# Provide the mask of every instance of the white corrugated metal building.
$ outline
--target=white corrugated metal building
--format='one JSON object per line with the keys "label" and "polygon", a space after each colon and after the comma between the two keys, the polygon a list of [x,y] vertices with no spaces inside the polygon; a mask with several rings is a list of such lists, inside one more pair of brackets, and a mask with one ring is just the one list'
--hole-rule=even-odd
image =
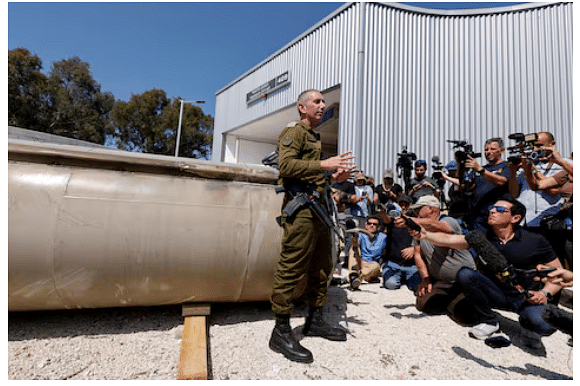
{"label": "white corrugated metal building", "polygon": [[518,132],[552,131],[558,148],[565,157],[572,152],[572,34],[572,3],[530,3],[509,7],[472,10],[431,10],[394,3],[361,3],[347,3],[262,62],[217,92],[214,133],[213,161],[236,163],[258,163],[274,149],[280,132],[287,123],[297,119],[296,100],[301,91],[312,88],[322,91],[330,110],[318,129],[322,134],[324,158],[348,150],[354,150],[359,167],[378,181],[386,167],[395,167],[397,156],[405,146],[419,158],[429,160],[437,154],[445,164],[452,159],[454,150],[448,140],[467,140],[476,152],[482,151],[485,140],[491,137],[503,137],[507,147],[515,144],[507,135]]}

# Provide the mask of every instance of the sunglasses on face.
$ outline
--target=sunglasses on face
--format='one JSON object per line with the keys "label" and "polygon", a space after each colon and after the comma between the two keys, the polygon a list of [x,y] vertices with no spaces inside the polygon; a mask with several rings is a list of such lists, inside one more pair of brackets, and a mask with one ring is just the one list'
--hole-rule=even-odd
{"label": "sunglasses on face", "polygon": [[487,209],[490,211],[493,209],[494,209],[499,213],[503,213],[509,210],[507,207],[503,206],[495,205],[497,206],[491,206]]}
{"label": "sunglasses on face", "polygon": [[379,226],[379,223],[369,222],[367,222],[367,225],[378,226]]}

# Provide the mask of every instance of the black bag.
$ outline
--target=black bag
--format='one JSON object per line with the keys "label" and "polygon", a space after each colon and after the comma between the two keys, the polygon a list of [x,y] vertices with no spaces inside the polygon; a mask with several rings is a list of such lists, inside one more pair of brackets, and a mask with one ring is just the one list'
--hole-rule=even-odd
{"label": "black bag", "polygon": [[563,210],[553,215],[548,215],[542,218],[540,222],[540,228],[544,230],[557,231],[563,231],[572,229],[571,217],[568,210]]}

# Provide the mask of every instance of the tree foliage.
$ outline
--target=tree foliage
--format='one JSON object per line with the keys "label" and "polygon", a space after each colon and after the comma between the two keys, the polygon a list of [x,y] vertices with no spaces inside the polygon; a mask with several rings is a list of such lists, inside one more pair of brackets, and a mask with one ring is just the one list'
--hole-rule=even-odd
{"label": "tree foliage", "polygon": [[[115,129],[116,142],[118,147],[126,150],[171,155],[175,154],[176,136],[178,129],[180,109],[181,105],[180,98],[176,98],[171,102],[163,90],[154,89],[140,94],[133,94],[129,102],[117,101],[112,114],[112,125]],[[179,155],[184,157],[197,158],[207,158],[211,150],[211,145],[213,138],[213,118],[209,115],[204,115],[202,109],[189,103],[184,103]]]}
{"label": "tree foliage", "polygon": [[55,134],[102,144],[105,140],[105,134],[110,114],[115,102],[112,92],[102,93],[99,85],[92,77],[89,69],[90,65],[76,57],[54,63],[48,81],[48,92],[49,114],[48,118],[50,131]]}
{"label": "tree foliage", "polygon": [[102,93],[99,85],[92,77],[89,64],[76,57],[54,63],[48,77],[41,73],[42,61],[37,55],[33,55],[25,48],[9,49],[9,71],[8,75],[9,91],[9,124],[30,129],[103,144],[110,112],[114,104],[114,96],[110,93]]}
{"label": "tree foliage", "polygon": [[146,152],[150,153],[154,152],[154,144],[163,138],[159,138],[157,129],[160,124],[161,116],[165,108],[170,103],[163,90],[154,89],[140,94],[132,94],[129,102],[117,101],[113,109],[112,116],[112,124],[115,130],[114,134],[117,140],[117,147],[130,151]]}
{"label": "tree foliage", "polygon": [[[184,157],[199,158],[207,158],[211,151],[211,145],[213,141],[213,118],[209,115],[204,115],[201,107],[184,102],[181,129],[181,133],[179,155]],[[171,152],[175,153],[176,133],[178,124],[181,105],[181,98],[174,99],[172,104],[165,109],[163,116],[163,125],[162,129],[164,133],[171,133],[173,140],[169,142],[172,144]]]}
{"label": "tree foliage", "polygon": [[34,130],[43,131],[44,123],[42,120],[47,84],[47,77],[39,71],[42,69],[42,60],[36,55],[32,55],[29,50],[22,48],[13,49],[8,51],[8,124],[18,126],[25,127]]}
{"label": "tree foliage", "polygon": [[[90,64],[76,57],[53,63],[48,76],[42,73],[42,61],[37,55],[33,55],[25,48],[9,49],[9,105],[8,124],[102,144],[106,143],[114,143],[118,148],[132,151],[173,155],[175,151],[176,139],[181,103],[179,97],[171,101],[163,90],[155,89],[139,94],[133,94],[128,102],[116,100],[111,92],[101,92],[101,87],[93,78],[90,71]],[[204,114],[200,107],[184,102],[183,111],[179,155],[183,157],[206,158],[210,155],[213,136],[213,117]]]}

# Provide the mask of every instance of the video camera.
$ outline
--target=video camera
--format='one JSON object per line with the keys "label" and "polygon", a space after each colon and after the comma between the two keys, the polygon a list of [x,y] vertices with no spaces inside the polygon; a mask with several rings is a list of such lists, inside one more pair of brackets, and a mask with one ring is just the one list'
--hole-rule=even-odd
{"label": "video camera", "polygon": [[508,138],[516,141],[516,145],[507,148],[510,155],[507,160],[507,163],[511,165],[517,165],[520,163],[523,156],[530,160],[536,164],[543,158],[546,156],[544,149],[534,150],[534,146],[538,138],[537,133],[534,133],[525,135],[522,133],[509,134]]}
{"label": "video camera", "polygon": [[397,153],[398,158],[396,166],[397,172],[399,178],[403,178],[406,188],[410,182],[411,176],[411,170],[413,170],[413,163],[417,158],[416,154],[411,152],[411,153],[407,152],[407,147],[403,145],[403,149],[401,153]]}
{"label": "video camera", "polygon": [[435,180],[439,181],[442,177],[442,172],[441,172],[444,167],[444,166],[440,161],[440,160],[439,156],[433,156],[431,160],[433,164],[432,165],[433,171],[434,169],[433,175],[432,175]]}
{"label": "video camera", "polygon": [[475,153],[473,150],[473,145],[468,143],[466,140],[447,140],[447,142],[452,143],[454,148],[462,148],[462,150],[457,150],[455,153],[455,158],[459,165],[464,165],[469,156],[473,158],[478,158],[482,156],[482,153]]}

